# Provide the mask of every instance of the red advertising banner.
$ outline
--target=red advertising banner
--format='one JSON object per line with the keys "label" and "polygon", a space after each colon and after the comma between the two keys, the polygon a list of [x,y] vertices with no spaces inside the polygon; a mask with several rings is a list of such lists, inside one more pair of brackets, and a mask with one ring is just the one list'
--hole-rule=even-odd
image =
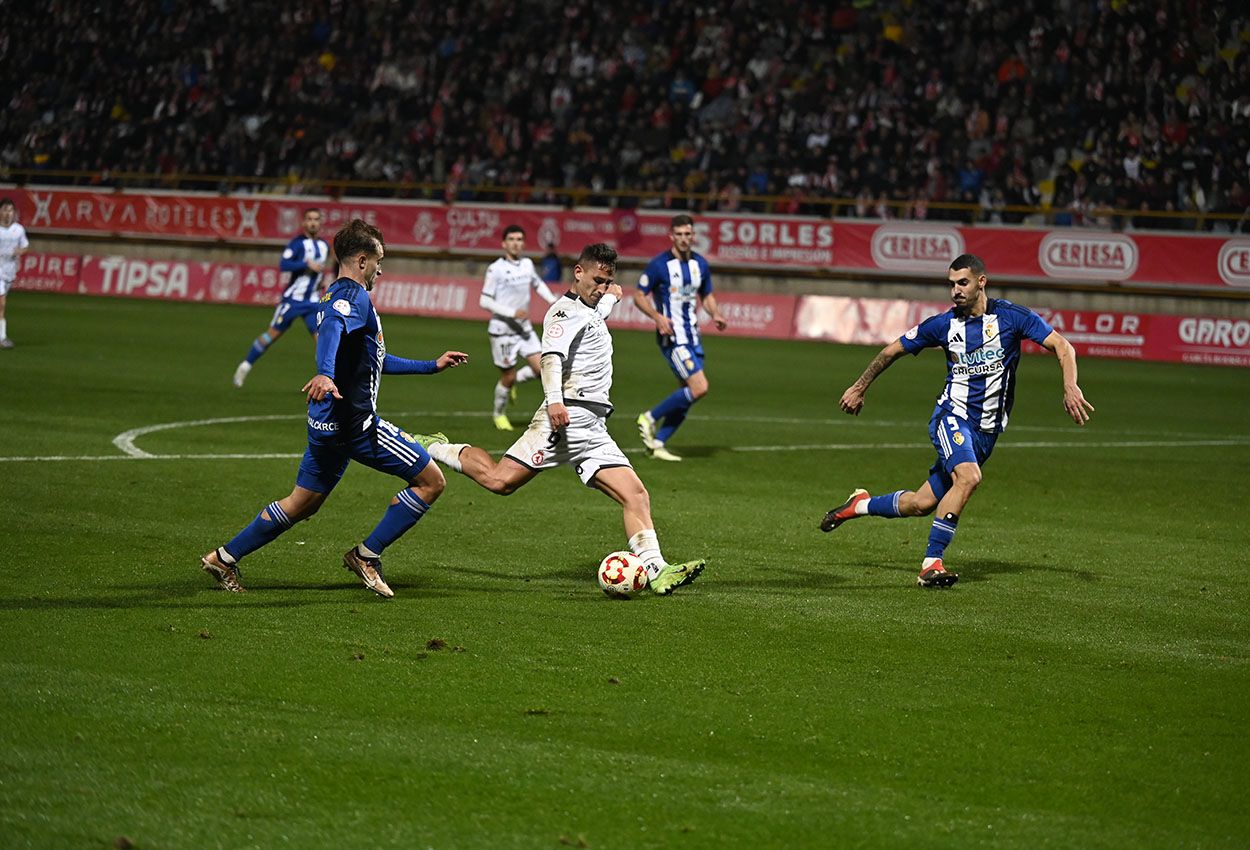
{"label": "red advertising banner", "polygon": [[[934,222],[844,220],[748,214],[702,214],[696,222],[696,248],[716,267],[823,270],[841,273],[944,279],[951,258],[968,251],[984,258],[992,279],[1073,282],[1116,282],[1148,286],[1233,288],[1250,289],[1250,236],[1117,233],[1078,228],[964,227]],[[479,254],[498,251],[503,227],[515,223],[526,229],[531,250],[542,250],[549,242],[566,256],[590,241],[610,241],[628,260],[646,260],[669,248],[669,211],[646,210],[566,209],[555,207],[362,199],[339,200],[301,196],[229,195],[0,186],[18,205],[19,218],[32,233],[84,233],[251,243],[283,243],[298,231],[305,207],[321,208],[329,231],[357,216],[381,227],[391,248]]]}
{"label": "red advertising banner", "polygon": [[[22,256],[14,290],[272,306],[279,300],[284,276],[272,266],[100,256],[30,253]],[[950,308],[947,303],[826,296],[802,296],[720,293],[717,300],[730,325],[724,332],[716,331],[704,314],[704,333],[709,340],[722,333],[727,336],[819,340],[851,344],[885,344],[925,318]],[[1250,320],[1040,308],[1038,312],[1085,356],[1250,367]],[[386,275],[371,296],[381,313],[455,318],[485,322],[488,315],[478,304],[481,280],[459,277]],[[610,322],[615,329],[653,331],[653,323],[635,306],[628,288],[624,301],[615,307]],[[534,295],[530,315],[542,317],[548,305]]]}

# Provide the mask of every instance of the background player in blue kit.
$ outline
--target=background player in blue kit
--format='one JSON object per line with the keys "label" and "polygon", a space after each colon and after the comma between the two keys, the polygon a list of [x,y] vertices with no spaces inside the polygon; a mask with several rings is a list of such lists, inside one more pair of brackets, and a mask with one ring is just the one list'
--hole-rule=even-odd
{"label": "background player in blue kit", "polygon": [[984,263],[975,255],[963,254],[949,264],[952,310],[929,318],[880,351],[858,380],[847,389],[839,402],[843,412],[858,416],[868,388],[878,375],[905,353],[915,355],[928,346],[944,349],[948,365],[947,380],[930,421],[930,436],[938,454],[927,481],[915,491],[902,490],[875,497],[857,488],[843,504],[827,512],[819,527],[827,533],[848,520],[867,515],[890,518],[927,515],[937,509],[917,582],[921,587],[949,587],[959,576],[944,569],[942,555],[954,536],[961,512],[982,479],[981,466],[988,460],[998,435],[1005,429],[1014,399],[1016,374],[1022,339],[1031,339],[1056,355],[1063,373],[1063,407],[1076,424],[1084,425],[1093,409],[1077,384],[1076,354],[1070,343],[1033,311],[1001,299],[989,299],[986,294],[987,277]]}
{"label": "background player in blue kit", "polygon": [[325,240],[316,238],[322,226],[322,213],[319,209],[312,208],[304,210],[302,234],[291,239],[283,253],[280,263],[280,270],[291,275],[267,329],[255,339],[246,357],[237,367],[233,377],[234,387],[241,387],[254,364],[277,339],[298,319],[302,319],[316,344],[317,327],[316,319],[320,303],[321,291],[319,283],[328,258],[329,248]]}
{"label": "background player in blue kit", "polygon": [[267,505],[252,522],[233,539],[203,556],[200,565],[228,591],[242,592],[237,561],[276,538],[296,522],[313,516],[339,481],[351,460],[404,479],[409,485],[395,496],[374,531],[344,554],[345,567],[358,575],[367,588],[386,598],[394,595],[383,576],[380,557],[384,549],[410,529],[444,490],[445,478],[424,449],[430,438],[416,438],[378,416],[376,404],[381,374],[430,374],[467,362],[467,354],[448,350],[436,360],[410,360],[387,354],[380,319],[368,295],[379,274],[385,248],[380,230],[357,218],[337,233],[333,241],[343,274],[325,293],[318,316],[317,373],[304,387],[309,402],[307,422],[308,444],[291,495]]}
{"label": "background player in blue kit", "polygon": [[704,355],[698,326],[700,308],[705,308],[720,331],[729,325],[721,313],[713,294],[710,268],[705,258],[692,250],[695,235],[693,218],[682,213],[672,218],[670,224],[671,249],[655,257],[644,270],[633,296],[636,306],[656,323],[657,343],[681,386],[653,408],[640,414],[637,421],[642,440],[652,458],[669,461],[681,461],[680,457],[666,448],[666,443],[684,420],[691,406],[708,392],[709,387],[703,364]]}

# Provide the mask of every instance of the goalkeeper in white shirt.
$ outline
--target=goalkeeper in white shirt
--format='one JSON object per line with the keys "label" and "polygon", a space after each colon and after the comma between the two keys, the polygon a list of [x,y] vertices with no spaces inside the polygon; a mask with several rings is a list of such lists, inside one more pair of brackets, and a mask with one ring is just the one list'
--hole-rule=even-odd
{"label": "goalkeeper in white shirt", "polygon": [[[510,431],[514,429],[506,414],[507,405],[516,397],[516,385],[536,378],[540,370],[540,342],[528,315],[531,286],[549,305],[558,299],[536,272],[532,260],[522,256],[525,240],[524,228],[511,224],[503,232],[504,256],[493,262],[487,269],[479,305],[492,314],[488,325],[493,361],[502,373],[494,389],[493,420],[497,430]],[[520,360],[526,363],[518,369]]]}
{"label": "goalkeeper in white shirt", "polygon": [[643,559],[653,591],[664,596],[695,579],[706,566],[703,559],[671,564],[663,558],[653,522],[648,491],[606,428],[611,413],[612,337],[604,320],[621,297],[621,287],[615,283],[617,252],[608,244],[598,243],[584,247],[574,268],[574,283],[569,292],[550,307],[544,320],[540,368],[544,398],[527,429],[497,463],[484,449],[465,444],[450,443],[439,433],[426,448],[431,457],[500,496],[513,493],[544,470],[563,465],[571,466],[586,486],[600,490],[622,505],[625,532],[630,550]]}

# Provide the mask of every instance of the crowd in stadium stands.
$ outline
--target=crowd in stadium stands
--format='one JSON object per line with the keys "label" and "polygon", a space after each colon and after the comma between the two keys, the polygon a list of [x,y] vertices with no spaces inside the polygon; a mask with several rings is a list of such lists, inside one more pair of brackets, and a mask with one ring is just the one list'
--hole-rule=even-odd
{"label": "crowd in stadium stands", "polygon": [[[327,3],[215,0],[198,4],[125,0],[92,4],[65,0],[36,15],[14,15],[1,30],[0,168],[191,173],[283,179],[291,191],[319,191],[325,179],[400,182],[437,184],[446,199],[489,198],[482,186],[520,186],[510,200],[565,200],[564,188],[583,187],[589,202],[605,203],[608,192],[639,192],[619,202],[687,208],[690,193],[707,193],[703,209],[763,208],[749,196],[781,196],[767,207],[778,212],[830,212],[811,198],[847,198],[838,215],[968,218],[932,204],[953,201],[978,204],[983,220],[1020,221],[1002,206],[1050,204],[1073,224],[1097,219],[1096,208],[1245,214],[1250,202],[1250,9],[1216,0],[901,0],[779,3],[774,0],[617,0],[611,4],[577,0]],[[1176,226],[1160,219],[1138,216],[1132,227]],[[1213,225],[1250,228],[1246,220]]]}

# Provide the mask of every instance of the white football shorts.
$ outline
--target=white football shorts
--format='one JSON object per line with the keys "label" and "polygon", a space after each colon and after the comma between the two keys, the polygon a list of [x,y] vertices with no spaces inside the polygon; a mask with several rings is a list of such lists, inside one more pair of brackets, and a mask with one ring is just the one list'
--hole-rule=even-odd
{"label": "white football shorts", "polygon": [[7,280],[1,277],[0,278],[0,297],[7,296],[13,284],[13,280],[11,279]]}
{"label": "white football shorts", "polygon": [[568,405],[570,424],[553,435],[545,405],[541,406],[535,414],[526,430],[506,452],[506,456],[531,469],[542,470],[564,465],[571,465],[586,486],[592,486],[591,481],[600,470],[615,467],[633,467],[608,432],[605,416],[584,407]]}
{"label": "white football shorts", "polygon": [[499,369],[508,369],[516,366],[519,360],[524,360],[534,354],[538,354],[541,350],[541,343],[536,333],[531,329],[528,334],[510,334],[494,335],[490,336],[493,361]]}

